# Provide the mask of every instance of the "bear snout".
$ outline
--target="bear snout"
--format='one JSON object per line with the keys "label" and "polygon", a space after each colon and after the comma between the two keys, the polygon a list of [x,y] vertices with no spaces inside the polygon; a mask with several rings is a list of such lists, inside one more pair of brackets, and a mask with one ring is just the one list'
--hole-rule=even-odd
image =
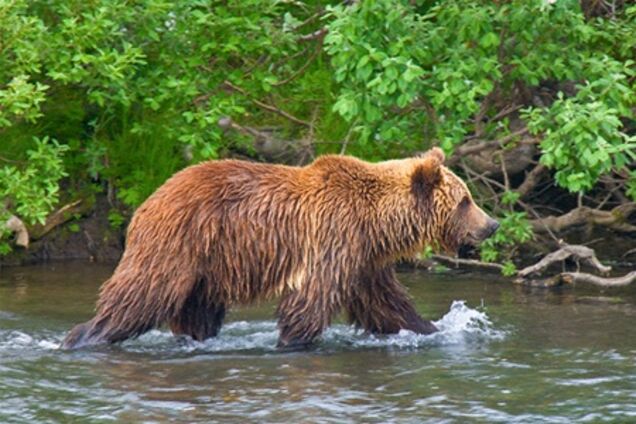
{"label": "bear snout", "polygon": [[487,216],[485,223],[479,230],[476,234],[476,240],[478,243],[484,241],[490,237],[496,232],[500,225],[497,221]]}
{"label": "bear snout", "polygon": [[486,231],[485,237],[482,238],[486,239],[493,235],[498,229],[500,226],[499,222],[489,217],[488,220],[486,227]]}

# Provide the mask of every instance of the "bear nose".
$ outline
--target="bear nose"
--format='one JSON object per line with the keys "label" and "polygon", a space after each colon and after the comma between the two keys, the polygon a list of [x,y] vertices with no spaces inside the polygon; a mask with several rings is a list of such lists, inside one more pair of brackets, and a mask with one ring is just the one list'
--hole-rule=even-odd
{"label": "bear nose", "polygon": [[491,218],[490,217],[487,225],[488,231],[488,236],[486,237],[489,237],[495,233],[500,226],[500,224],[495,220]]}

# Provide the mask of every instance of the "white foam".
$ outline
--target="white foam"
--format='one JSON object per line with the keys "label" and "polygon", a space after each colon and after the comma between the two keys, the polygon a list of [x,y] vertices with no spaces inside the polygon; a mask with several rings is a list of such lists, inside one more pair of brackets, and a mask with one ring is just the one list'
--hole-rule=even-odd
{"label": "white foam", "polygon": [[448,313],[434,323],[440,331],[430,335],[417,334],[411,331],[403,330],[394,335],[384,336],[376,336],[370,335],[356,341],[356,346],[374,346],[378,347],[385,346],[404,348],[411,348],[440,345],[459,345],[474,342],[503,339],[505,332],[495,329],[486,313],[468,307],[464,301],[453,301]]}
{"label": "white foam", "polygon": [[9,351],[23,351],[29,348],[29,351],[36,350],[51,350],[58,349],[60,345],[62,335],[58,337],[47,335],[42,335],[36,337],[20,331],[13,330],[11,331],[0,331],[0,352]]}
{"label": "white foam", "polygon": [[[434,323],[440,331],[430,335],[423,335],[405,330],[393,335],[381,336],[370,335],[347,325],[334,325],[326,330],[318,347],[332,350],[371,347],[408,348],[415,348],[427,346],[443,346],[499,340],[505,336],[505,332],[495,328],[485,312],[468,307],[464,301],[454,301],[445,315]],[[184,353],[197,351],[215,353],[245,351],[275,352],[278,338],[278,330],[275,320],[266,321],[236,321],[224,325],[218,337],[200,343],[185,337],[174,337],[168,330],[153,330],[136,339],[124,342],[122,346],[125,350],[148,352],[165,352]],[[46,334],[34,336],[20,331],[0,331],[0,351],[41,350],[58,350],[65,334]]]}
{"label": "white foam", "polygon": [[[324,334],[318,348],[338,349],[372,347],[413,348],[428,346],[437,346],[458,345],[503,339],[505,332],[495,328],[485,312],[468,307],[464,301],[454,301],[448,313],[434,323],[440,331],[430,335],[423,335],[405,330],[393,335],[383,336],[370,335],[347,325],[334,325],[327,329]],[[201,342],[183,338],[178,341],[167,331],[154,330],[133,341],[125,342],[125,347],[132,350],[142,350],[147,351],[152,347],[161,349],[172,347],[185,352],[200,351],[205,352],[276,351],[278,332],[275,321],[239,321],[225,324],[218,337]]]}

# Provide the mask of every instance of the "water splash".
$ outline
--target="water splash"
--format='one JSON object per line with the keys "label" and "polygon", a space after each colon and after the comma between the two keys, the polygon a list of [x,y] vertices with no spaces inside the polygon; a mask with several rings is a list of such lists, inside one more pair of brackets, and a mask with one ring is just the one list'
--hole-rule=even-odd
{"label": "water splash", "polygon": [[[440,331],[431,335],[422,335],[404,330],[395,335],[381,336],[370,335],[347,325],[334,325],[326,330],[317,349],[336,350],[366,348],[415,348],[429,346],[463,345],[469,343],[476,343],[502,339],[505,335],[504,331],[496,329],[485,312],[468,307],[464,301],[453,301],[448,313],[435,323]],[[137,339],[123,343],[125,350],[144,352],[167,350],[175,350],[181,352],[221,353],[238,352],[277,352],[278,329],[275,321],[236,321],[224,325],[218,337],[200,343],[187,338],[175,338],[170,332],[154,330]]]}
{"label": "water splash", "polygon": [[14,330],[10,331],[0,331],[0,354],[3,352],[16,352],[29,350],[30,351],[52,350],[59,348],[63,335],[41,334],[37,336],[33,336],[21,331]]}
{"label": "water splash", "polygon": [[414,348],[428,346],[462,345],[468,343],[475,343],[502,339],[506,336],[504,331],[496,329],[485,312],[467,307],[465,301],[453,301],[448,313],[434,323],[440,331],[430,335],[422,335],[406,330],[402,330],[398,334],[386,336],[368,336],[355,342],[356,346],[371,346],[378,347],[385,346],[403,348]]}
{"label": "water splash", "polygon": [[441,332],[434,335],[436,337],[441,337],[452,343],[460,343],[473,340],[502,340],[505,336],[507,332],[495,328],[493,324],[485,312],[474,309],[467,306],[465,301],[453,301],[448,313],[435,323]]}
{"label": "water splash", "polygon": [[[504,331],[496,329],[485,312],[468,307],[464,301],[453,301],[449,311],[441,319],[435,322],[440,331],[431,335],[423,335],[404,330],[395,335],[381,336],[370,335],[347,325],[335,325],[326,330],[318,348],[331,350],[372,347],[407,348],[415,348],[429,346],[442,346],[484,342],[502,339],[505,335]],[[218,337],[201,342],[195,341],[185,337],[175,337],[167,330],[153,330],[136,339],[124,342],[121,348],[133,352],[168,352],[179,353],[198,352],[207,353],[254,352],[277,352],[276,345],[278,338],[278,329],[275,321],[238,321],[225,324]],[[16,330],[4,332],[0,330],[0,353],[5,352],[31,350],[54,350],[59,348],[65,334],[46,334],[32,335]]]}

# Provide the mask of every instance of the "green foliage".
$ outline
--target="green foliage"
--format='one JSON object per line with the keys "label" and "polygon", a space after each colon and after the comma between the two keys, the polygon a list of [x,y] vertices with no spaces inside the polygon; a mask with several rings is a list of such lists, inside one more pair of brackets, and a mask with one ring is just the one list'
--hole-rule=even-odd
{"label": "green foliage", "polygon": [[589,191],[601,175],[610,173],[614,170],[621,170],[636,159],[636,137],[624,133],[622,119],[633,116],[631,109],[636,103],[636,96],[629,82],[636,74],[632,68],[635,62],[629,60],[623,63],[618,62],[607,57],[596,59],[589,59],[586,69],[591,74],[597,73],[593,81],[579,86],[575,96],[566,99],[561,92],[558,98],[548,109],[529,109],[525,115],[530,129],[534,134],[543,134],[541,162],[557,170],[555,177],[558,184],[572,192]]}
{"label": "green foliage", "polygon": [[425,249],[420,253],[420,257],[423,259],[430,259],[433,255],[435,253],[433,247],[429,245],[427,245],[423,248]]}
{"label": "green foliage", "polygon": [[[542,0],[531,1],[519,0],[504,4],[492,2],[451,0],[428,6],[428,1],[415,12],[404,2],[382,0],[373,2],[360,2],[352,7],[339,6],[331,9],[332,19],[326,43],[334,68],[334,78],[342,84],[334,108],[348,121],[356,124],[364,149],[381,149],[377,145],[397,139],[410,146],[427,144],[413,127],[415,123],[428,125],[444,149],[450,153],[474,127],[470,119],[481,108],[489,109],[489,97],[510,93],[521,83],[534,87],[543,81],[584,81],[573,98],[562,98],[549,107],[529,109],[526,116],[534,133],[545,133],[543,162],[557,169],[557,183],[574,191],[591,188],[598,176],[620,167],[632,159],[634,145],[621,128],[621,118],[633,119],[634,93],[634,61],[612,57],[597,46],[600,42],[620,44],[621,51],[635,42],[633,19],[626,19],[624,25],[613,22],[617,35],[612,37],[597,22],[586,22],[576,1],[560,1],[550,4]],[[603,153],[593,152],[595,142]],[[583,161],[577,154],[586,151]],[[625,13],[634,14],[632,7]],[[576,53],[563,55],[564,51]]]}
{"label": "green foliage", "polygon": [[517,272],[517,268],[515,264],[510,260],[506,260],[503,264],[502,274],[509,277],[514,276]]}
{"label": "green foliage", "polygon": [[23,219],[32,224],[38,223],[43,224],[47,215],[53,208],[58,199],[59,189],[58,183],[61,178],[67,175],[63,170],[61,154],[66,151],[67,147],[45,137],[41,139],[34,138],[35,148],[27,151],[28,164],[22,167],[11,165],[7,165],[0,169],[0,198],[4,199],[9,205],[9,210],[13,211]]}
{"label": "green foliage", "polygon": [[[614,16],[585,19],[578,0],[513,0],[505,3],[482,0],[391,0],[280,2],[265,0],[228,1],[120,0],[0,0],[0,156],[9,161],[0,176],[1,197],[9,211],[30,222],[42,221],[57,201],[59,180],[66,169],[70,194],[108,187],[115,190],[123,214],[112,215],[111,224],[120,228],[126,216],[175,171],[193,162],[225,156],[232,152],[254,152],[250,137],[219,128],[218,119],[228,117],[240,125],[273,128],[278,136],[290,140],[313,139],[317,153],[341,151],[374,160],[408,155],[436,144],[451,154],[471,136],[488,142],[510,134],[512,118],[497,116],[510,102],[524,107],[520,121],[540,140],[541,162],[553,170],[557,184],[573,192],[590,192],[604,175],[622,176],[625,194],[636,200],[634,113],[636,109],[636,6],[619,7]],[[493,209],[506,208],[500,232],[484,246],[483,258],[505,261],[531,233],[517,193],[508,186],[499,192]],[[562,94],[536,102],[536,93],[548,86]],[[324,27],[326,36],[310,36]],[[506,262],[506,272],[512,272],[512,262]]]}
{"label": "green foliage", "polygon": [[[21,130],[40,136],[51,135],[72,147],[67,164],[78,186],[84,185],[88,179],[105,179],[120,190],[118,198],[131,207],[136,207],[169,176],[188,162],[182,153],[186,149],[194,161],[218,157],[244,142],[245,138],[223,133],[217,124],[220,117],[229,116],[244,123],[254,120],[290,127],[288,121],[267,115],[253,105],[252,98],[270,97],[267,102],[278,103],[282,93],[297,99],[290,111],[304,118],[310,113],[305,100],[310,97],[329,103],[330,71],[319,67],[308,67],[298,78],[293,75],[306,58],[295,27],[322,7],[260,0],[224,2],[145,0],[131,4],[125,0],[86,2],[75,0],[0,1],[3,30],[0,38],[0,134],[18,158],[26,153],[19,140]],[[75,116],[80,118],[71,132],[63,126]],[[311,32],[320,22],[302,28]],[[75,110],[77,98],[82,102],[80,111]],[[280,82],[290,79],[291,83],[278,86]],[[7,132],[9,127],[17,127],[15,132]]]}
{"label": "green foliage", "polygon": [[[348,6],[340,5],[329,9],[331,20],[325,41],[327,53],[331,56],[331,62],[334,69],[334,78],[341,86],[337,100],[333,107],[347,122],[361,125],[355,129],[360,132],[359,140],[361,144],[354,151],[362,150],[364,155],[387,156],[386,143],[392,140],[399,140],[402,145],[413,139],[410,135],[415,131],[413,117],[400,114],[400,110],[405,108],[416,99],[421,85],[419,79],[425,72],[416,63],[413,54],[415,15],[409,14],[405,6],[393,1],[367,1]],[[416,146],[406,146],[412,149]]]}
{"label": "green foliage", "polygon": [[636,202],[636,170],[630,172],[630,175],[628,180],[626,193],[632,200]]}
{"label": "green foliage", "polygon": [[[6,165],[0,169],[0,199],[4,200],[4,208],[0,208],[0,222],[4,223],[9,214],[15,214],[28,223],[33,224],[37,223],[44,224],[47,216],[57,202],[59,195],[59,180],[66,175],[62,165],[62,154],[67,150],[67,146],[60,145],[54,140],[50,140],[46,137],[42,139],[34,138],[35,147],[27,151],[27,161],[25,166]],[[6,240],[8,233],[3,224],[0,233],[0,254],[6,253],[10,250]]]}
{"label": "green foliage", "polygon": [[122,227],[125,221],[125,219],[123,215],[118,211],[114,209],[113,209],[109,211],[108,216],[108,220],[110,225],[112,229],[118,229]]}
{"label": "green foliage", "polygon": [[29,2],[23,0],[0,0],[0,22],[2,22],[2,31],[0,31],[0,131],[22,120],[33,122],[41,115],[40,107],[45,98],[45,93],[49,86],[33,80],[32,76],[40,71],[41,63],[40,53],[44,45],[45,28],[43,22],[37,17],[29,15],[27,11]]}
{"label": "green foliage", "polygon": [[530,240],[533,234],[525,212],[506,211],[499,221],[500,225],[499,229],[493,236],[486,240],[481,245],[481,259],[488,262],[504,261],[505,266],[504,272],[511,272],[513,264],[510,259],[514,256],[516,246]]}

